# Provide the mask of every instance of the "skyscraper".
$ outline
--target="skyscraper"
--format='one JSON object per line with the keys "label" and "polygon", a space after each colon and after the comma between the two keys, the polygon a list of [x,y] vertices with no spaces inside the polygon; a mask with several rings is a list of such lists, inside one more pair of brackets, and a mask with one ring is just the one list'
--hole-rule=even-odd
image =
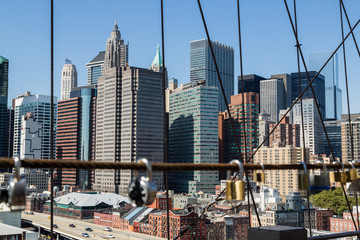
{"label": "skyscraper", "polygon": [[[326,119],[340,119],[342,112],[342,91],[339,87],[338,61],[338,60],[337,52],[320,73],[325,77],[325,93]],[[331,52],[318,52],[314,53],[309,53],[309,63],[308,68],[309,70],[318,71],[332,54]]]}
{"label": "skyscraper", "polygon": [[[290,124],[288,115],[286,116],[273,132],[269,139],[269,146],[272,147],[276,145],[278,145],[282,147],[289,146],[300,147],[300,125],[298,124]],[[272,131],[276,124],[270,124],[269,127],[269,131]]]}
{"label": "skyscraper", "polygon": [[31,112],[26,113],[28,114],[22,116],[21,139],[20,154],[20,158],[23,159],[27,158],[30,159],[37,159],[41,158],[41,142],[42,128],[42,124],[41,124],[36,120]]}
{"label": "skyscraper", "polygon": [[121,39],[121,35],[116,22],[115,23],[115,24],[109,38],[108,39],[106,44],[106,48],[104,60],[104,70],[115,67],[125,67],[128,62],[128,45],[124,44],[124,40]]}
{"label": "skyscraper", "polygon": [[[344,163],[347,162],[360,159],[360,135],[358,134],[360,131],[360,114],[351,114],[351,119],[353,143],[353,154],[352,156],[351,139],[350,130],[349,126],[349,122],[347,118],[348,116],[344,114],[342,118],[343,119],[341,123],[341,132],[342,154],[342,160]],[[351,159],[353,155],[354,159]]]}
{"label": "skyscraper", "polygon": [[270,121],[276,122],[277,123],[278,122],[278,118],[279,110],[285,108],[285,103],[284,99],[285,93],[284,83],[282,80],[276,79],[270,79],[266,80],[262,80],[260,83],[260,112],[262,113],[266,113],[270,114]]}
{"label": "skyscraper", "polygon": [[292,80],[290,75],[285,73],[283,74],[270,75],[272,79],[278,79],[283,81],[284,85],[284,105],[286,108],[291,106],[292,102]]}
{"label": "skyscraper", "polygon": [[[259,111],[260,107],[259,100],[259,94],[254,92],[245,92],[244,95],[245,121],[245,125],[246,147],[247,157],[250,157],[254,148],[258,147],[258,141],[259,127],[258,123],[259,119]],[[234,159],[239,159],[239,153],[232,128],[229,118],[229,115],[226,110],[219,115],[219,127],[222,121],[223,126],[223,130],[221,135],[219,131],[219,141],[222,142],[223,148],[219,147],[219,163],[228,163]],[[230,111],[231,112],[235,129],[240,144],[241,150],[241,154],[245,160],[245,146],[243,124],[242,94],[236,94],[238,95],[231,96]]]}
{"label": "skyscraper", "polygon": [[0,157],[8,157],[8,131],[7,131],[9,127],[8,114],[7,104],[8,98],[8,73],[9,61],[5,58],[1,56],[0,57]]}
{"label": "skyscraper", "polygon": [[[225,111],[226,109],[225,102],[221,90],[220,84],[208,41],[209,40],[204,39],[198,40],[190,42],[190,79],[192,83],[199,81],[204,80],[207,86],[214,86],[218,88],[218,96],[219,106],[218,111]],[[216,60],[219,70],[225,93],[228,103],[229,103],[231,97],[234,93],[234,49],[231,47],[220,43],[216,41],[212,41],[211,43],[214,51]]]}
{"label": "skyscraper", "polygon": [[104,62],[105,55],[105,51],[102,51],[98,53],[96,57],[92,59],[89,63],[86,64],[87,70],[87,85],[96,85],[99,77],[101,77],[103,74]]}
{"label": "skyscraper", "polygon": [[[218,125],[217,121],[218,113],[218,91],[216,87],[210,86],[205,86],[204,81],[201,82],[184,84],[173,91],[170,96],[169,131],[169,162],[174,163],[218,163]],[[193,171],[191,172],[169,172],[169,188],[180,193],[196,193],[200,191],[207,193],[215,193],[215,187],[218,183],[218,171]]]}
{"label": "skyscraper", "polygon": [[[326,128],[329,139],[334,155],[335,158],[342,158],[342,144],[341,137],[342,139],[341,130],[341,120],[333,119],[327,119],[324,123]],[[324,132],[323,136],[324,146],[324,151],[329,157],[331,153],[326,137]]]}
{"label": "skyscraper", "polygon": [[68,99],[70,96],[70,92],[72,88],[77,87],[77,71],[75,65],[73,65],[71,61],[67,59],[66,58],[65,64],[63,67],[61,75],[61,98],[60,100]]}
{"label": "skyscraper", "polygon": [[[51,97],[43,95],[33,95],[29,92],[27,92],[23,95],[19,95],[17,98],[13,99],[14,117],[14,150],[13,155],[20,155],[20,147],[21,125],[21,117],[27,113],[32,112],[34,117],[38,123],[42,124],[41,149],[41,159],[50,159],[50,155],[51,125],[51,109],[50,105]],[[54,138],[56,138],[56,127],[57,105],[57,99],[58,98],[54,97],[54,134]],[[54,157],[55,155],[55,148],[54,150]]]}
{"label": "skyscraper", "polygon": [[[314,98],[302,99],[303,103],[303,118],[304,122],[305,142],[305,147],[308,148],[311,154],[319,154],[324,153],[323,133],[323,129],[319,114],[318,114]],[[300,140],[303,136],[302,137],[301,111],[301,106],[299,101],[297,104],[295,104],[292,110],[293,112],[293,124],[300,124]],[[301,140],[301,147],[303,147],[303,141]]]}
{"label": "skyscraper", "polygon": [[[164,98],[164,93],[162,77],[162,73],[151,70],[127,66],[127,47],[120,38],[120,32],[116,24],[106,45],[104,75],[98,79],[98,90],[96,124],[96,161],[134,162],[141,158],[146,158],[151,163],[159,163],[164,161]],[[95,176],[94,189],[102,191],[119,193],[125,195],[127,194],[128,186],[133,176],[132,170],[100,170],[95,170]],[[153,172],[153,180],[161,190],[163,187],[163,172]]]}
{"label": "skyscraper", "polygon": [[[244,84],[244,88],[243,92],[251,92],[260,93],[260,82],[261,80],[265,80],[265,78],[257,75],[255,74],[248,74],[250,75],[245,75],[243,76]],[[241,76],[238,76],[238,92],[239,94],[242,93],[242,89]]]}
{"label": "skyscraper", "polygon": [[[319,74],[312,84],[316,97],[322,116],[323,119],[325,119],[325,115],[326,111],[325,106],[325,79],[323,75]],[[297,72],[295,73],[291,73],[291,86],[292,90],[291,92],[292,98],[292,102],[300,95],[299,84],[299,76]],[[309,82],[307,76],[306,72],[300,72],[301,87],[302,91],[307,87]],[[304,99],[309,98],[314,98],[311,88],[308,88],[307,90],[302,97]],[[317,73],[318,72],[312,71],[307,72],[309,73],[310,81],[314,78]]]}
{"label": "skyscraper", "polygon": [[[57,142],[57,158],[60,159],[90,161],[94,161],[95,157],[95,137],[96,103],[96,88],[93,84],[92,86],[79,87],[73,88],[70,94],[70,98],[65,100],[59,100],[58,105]],[[81,189],[89,189],[92,183],[91,179],[92,175],[92,171],[87,170],[63,169],[58,169],[56,177],[56,186],[62,187],[65,185],[75,186]]]}

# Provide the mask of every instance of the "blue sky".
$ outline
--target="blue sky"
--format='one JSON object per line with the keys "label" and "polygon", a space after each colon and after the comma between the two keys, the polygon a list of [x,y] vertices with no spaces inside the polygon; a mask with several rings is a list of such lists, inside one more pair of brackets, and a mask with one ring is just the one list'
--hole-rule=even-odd
{"label": "blue sky", "polygon": [[[124,41],[129,42],[129,63],[133,66],[148,68],[155,55],[157,43],[161,42],[160,21],[160,0],[135,0],[131,1],[119,0],[62,0],[55,2],[55,95],[60,96],[60,73],[66,57],[76,65],[78,71],[79,85],[85,85],[87,77],[85,64],[104,48],[116,19]],[[26,91],[42,94],[50,94],[50,1],[46,0],[27,1],[23,0],[0,1],[0,54],[10,60],[9,86],[9,100]],[[284,4],[282,0],[241,0],[244,74],[254,73],[266,77],[274,74],[295,72],[297,68],[295,42]],[[170,77],[178,78],[181,84],[189,81],[189,53],[190,41],[206,38],[196,0],[165,0],[165,31],[166,63]],[[333,51],[341,40],[339,8],[339,0],[298,0],[299,35],[305,57],[311,52],[324,51]],[[202,0],[203,8],[207,20],[211,38],[235,48],[235,76],[240,74],[235,0]],[[350,98],[352,103],[352,112],[360,112],[360,105],[353,104],[360,101],[360,96],[357,90],[360,86],[360,61],[351,38],[346,42],[350,91]],[[360,18],[360,2],[344,0],[352,25]],[[342,57],[342,50],[339,54],[340,86],[343,91],[343,111],[345,111],[345,88]],[[358,27],[355,33],[360,45],[360,31]],[[288,3],[292,8],[292,0]],[[347,26],[344,31],[349,32]]]}

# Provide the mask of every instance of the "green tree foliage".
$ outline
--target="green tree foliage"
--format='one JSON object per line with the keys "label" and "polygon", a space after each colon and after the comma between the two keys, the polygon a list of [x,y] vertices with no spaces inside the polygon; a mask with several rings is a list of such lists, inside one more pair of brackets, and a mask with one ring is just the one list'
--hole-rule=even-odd
{"label": "green tree foliage", "polygon": [[[341,188],[342,187],[340,187],[333,190],[327,190],[311,196],[311,200],[309,200],[313,203],[314,207],[328,208],[333,210],[338,216],[342,216],[343,211],[348,211],[348,208],[345,197]],[[356,202],[354,197],[348,197],[351,208],[351,210],[354,205],[355,207]]]}

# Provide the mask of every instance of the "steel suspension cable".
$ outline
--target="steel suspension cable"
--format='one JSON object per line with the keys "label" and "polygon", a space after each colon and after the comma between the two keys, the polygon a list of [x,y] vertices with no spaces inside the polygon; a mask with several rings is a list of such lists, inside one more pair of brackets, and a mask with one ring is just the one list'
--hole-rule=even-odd
{"label": "steel suspension cable", "polygon": [[[346,59],[346,54],[345,45],[344,43],[342,47],[343,49],[343,53],[344,69],[346,88],[347,101],[348,115],[348,124],[350,133],[351,153],[351,161],[354,161],[354,144],[352,127],[351,118],[350,113],[351,115],[350,106],[349,94],[348,85],[347,64]],[[344,38],[344,32],[342,6],[342,0],[339,0],[340,17],[341,25],[342,41]],[[358,206],[356,207],[357,213],[357,220],[358,226],[357,224],[357,229],[359,229],[359,215]],[[358,199],[357,192],[355,196],[356,198],[356,205],[358,201]],[[353,38],[356,44],[356,41],[353,34]],[[357,43],[356,46],[357,48]],[[358,238],[359,240],[359,235]]]}
{"label": "steel suspension cable", "polygon": [[[168,117],[166,113],[166,75],[165,54],[165,48],[164,27],[164,15],[163,4],[163,0],[161,0],[161,27],[162,49],[162,67],[163,89],[163,107],[164,135],[164,162],[168,164]],[[169,209],[169,195],[168,176],[168,172],[165,172],[164,175],[165,180],[166,196],[166,205],[167,219],[167,236],[168,240],[170,240],[170,230]]]}
{"label": "steel suspension cable", "polygon": [[[349,18],[344,5],[343,1],[339,2],[341,3],[345,16],[346,17],[349,28],[350,29],[352,28]],[[352,37],[356,48],[359,56],[360,58],[360,52],[355,36],[353,32],[352,33]]]}
{"label": "steel suspension cable", "polygon": [[[244,86],[243,70],[242,51],[241,31],[240,12],[240,5],[239,0],[237,0],[237,9],[238,29],[239,49],[240,64],[241,84],[242,105],[242,122],[243,132],[244,146],[245,152],[244,150],[245,158],[245,162],[248,163],[247,146],[247,134],[246,130],[245,111],[245,107]],[[251,217],[250,210],[251,212],[250,203],[250,184],[248,184],[247,187],[247,193],[249,220],[249,226],[251,226]],[[241,151],[240,154],[242,154]],[[249,183],[248,180],[247,183]]]}
{"label": "steel suspension cable", "polygon": [[[54,0],[51,0],[51,54],[51,90],[50,115],[51,113],[50,122],[51,120],[50,127],[51,127],[50,134],[50,158],[54,160]],[[54,190],[54,175],[53,177],[54,172],[54,168],[50,168],[50,185],[51,189],[50,190],[51,194],[50,199],[51,200],[50,207],[50,232],[51,240],[55,239],[54,238],[53,227],[54,224],[53,219],[53,212]]]}
{"label": "steel suspension cable", "polygon": [[[288,15],[293,31],[298,47],[301,57],[306,73],[308,81],[312,91],[318,112],[324,131],[329,147],[333,160],[334,161],[336,160],[335,159],[333,151],[327,132],[319,106],[317,101],[316,98],[315,92],[312,86],[312,81],[310,81],[310,77],[309,76],[307,67],[304,58],[301,48],[301,46],[299,46],[299,42],[296,33],[294,26],[289,9],[287,2],[287,0],[284,0],[284,1]],[[356,225],[355,223],[354,216],[353,218],[351,207],[343,184],[341,184],[342,190],[345,197],[350,214],[351,214],[354,225]],[[341,42],[344,44],[345,39]],[[315,80],[315,76],[314,79],[312,80]],[[328,59],[329,60],[332,58]]]}
{"label": "steel suspension cable", "polygon": [[[231,123],[232,128],[237,145],[241,162],[245,163],[244,162],[243,157],[241,153],[241,150],[238,138],[236,132],[235,127],[231,113],[229,107],[228,101],[227,101],[220,73],[215,56],[211,41],[210,34],[209,34],[204,14],[203,13],[201,4],[200,0],[197,0],[199,9],[204,27],[207,37],[210,49],[214,63],[219,82],[221,87],[222,93],[228,113],[229,113],[229,119]],[[259,225],[261,225],[260,219],[258,215],[254,198],[252,192],[251,188],[250,187],[250,192],[254,207],[257,217]],[[246,171],[245,173],[247,184],[247,186],[250,186],[248,174]],[[218,196],[218,198],[219,198],[221,194],[225,191],[226,187]],[[239,174],[238,172],[234,177],[233,179]]]}
{"label": "steel suspension cable", "polygon": [[[303,154],[304,162],[307,163],[307,157],[305,145],[305,135],[303,109],[303,98],[301,97],[300,99],[301,117],[302,138],[303,147],[302,150]],[[310,207],[309,192],[309,188],[306,189],[307,206],[309,229],[310,236],[312,236],[311,216]],[[300,63],[299,48],[302,44],[298,43],[295,45],[297,48],[297,61],[298,75],[299,89],[299,93],[300,93],[302,89],[301,84],[300,67]],[[296,37],[298,40],[298,32],[297,17],[297,13],[296,0],[293,1],[294,7],[294,16]]]}

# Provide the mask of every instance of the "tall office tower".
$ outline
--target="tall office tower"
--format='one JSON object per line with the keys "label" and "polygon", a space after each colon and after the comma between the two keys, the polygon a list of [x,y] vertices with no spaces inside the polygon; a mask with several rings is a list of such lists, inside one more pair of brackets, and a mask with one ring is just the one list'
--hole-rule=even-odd
{"label": "tall office tower", "polygon": [[61,75],[61,99],[59,100],[64,100],[70,98],[70,92],[72,88],[77,87],[77,71],[75,65],[73,65],[71,61],[67,59],[65,60],[65,64],[63,67]]}
{"label": "tall office tower", "polygon": [[[204,81],[197,83],[192,83],[184,84],[178,88],[170,95],[169,134],[169,162],[174,163],[218,163],[218,125],[217,121],[218,113],[218,88],[211,86],[205,86]],[[218,183],[218,171],[194,171],[192,172],[169,172],[169,188],[179,193],[196,193],[200,191],[207,193],[215,193],[215,187]]]}
{"label": "tall office tower", "polygon": [[20,157],[22,159],[40,159],[41,157],[41,146],[42,128],[42,124],[40,123],[36,120],[31,112],[26,113],[28,114],[22,116],[21,126]]}
{"label": "tall office tower", "polygon": [[[351,141],[350,138],[351,138],[349,124],[348,120],[346,119],[341,122],[341,132],[342,154],[342,161],[344,162],[348,162],[352,160],[352,155]],[[353,153],[354,158],[353,160],[357,160],[360,159],[360,137],[358,133],[359,131],[360,133],[360,115],[358,114],[351,114],[351,119],[353,143],[354,152]]]}
{"label": "tall office tower", "polygon": [[269,125],[276,122],[270,121],[270,114],[266,113],[260,113],[259,116],[259,131],[258,138],[259,138],[258,142],[260,145],[263,141],[264,142],[263,146],[269,146],[269,139],[266,139],[269,134]]}
{"label": "tall office tower", "polygon": [[[242,157],[245,159],[245,141],[244,136],[246,136],[246,152],[248,158],[252,154],[252,150],[258,146],[258,130],[259,110],[260,106],[259,101],[259,93],[247,92],[244,95],[245,121],[245,133],[244,135],[243,121],[242,94],[231,96],[231,102],[229,106],[237,136],[241,150]],[[228,163],[234,159],[240,159],[238,148],[235,139],[234,134],[227,110],[219,115],[219,131],[222,124],[223,130],[219,132],[219,142],[223,147],[219,149],[219,163]]]}
{"label": "tall office tower", "polygon": [[283,73],[285,74],[281,74],[271,75],[272,80],[273,79],[278,79],[283,81],[284,85],[284,105],[286,108],[291,106],[292,102],[292,80],[290,75]]}
{"label": "tall office tower", "polygon": [[[265,80],[265,78],[257,75],[255,74],[248,74],[250,75],[245,75],[243,76],[244,84],[244,88],[243,92],[251,92],[260,93],[260,81]],[[242,89],[241,76],[238,76],[238,93],[240,94],[242,93]]]}
{"label": "tall office tower", "polygon": [[[164,147],[163,143],[164,131],[164,105],[163,97],[164,91],[162,81],[162,73],[150,70],[132,67],[121,68],[117,67],[104,70],[104,76],[98,79],[98,91],[96,125],[96,161],[134,162],[141,158],[146,158],[152,163],[159,163],[164,161]],[[102,191],[113,192],[123,194],[127,194],[128,185],[132,177],[132,172],[129,170],[95,170],[95,178],[94,189]],[[161,190],[163,187],[163,176],[162,172],[153,172],[153,180]]]}
{"label": "tall office tower", "polygon": [[[192,83],[203,80],[205,80],[207,86],[214,86],[218,88],[218,96],[219,106],[218,111],[224,111],[228,108],[226,108],[215,66],[212,56],[209,44],[207,39],[203,39],[190,42],[190,79]],[[226,98],[228,102],[230,102],[230,98],[234,93],[234,50],[233,48],[215,41],[212,41],[212,47],[214,51],[216,60],[225,92]]]}
{"label": "tall office tower", "polygon": [[[325,106],[325,78],[323,75],[319,74],[312,84],[316,97],[323,119],[325,119],[325,115],[326,111]],[[297,72],[295,73],[291,73],[292,89],[292,102],[300,95],[299,84],[299,76]],[[302,91],[308,86],[308,80],[306,72],[300,72],[301,87]],[[308,88],[308,89],[304,94],[302,97],[304,99],[309,98],[313,98],[313,94],[311,88]],[[314,78],[317,73],[318,72],[312,71],[307,72],[309,73],[310,81]]]}
{"label": "tall office tower", "polygon": [[[324,153],[323,134],[323,129],[319,114],[318,114],[314,98],[303,99],[303,118],[304,122],[305,142],[306,148],[309,148],[311,154],[316,155],[314,154],[319,154]],[[301,147],[303,147],[302,135],[301,110],[301,106],[299,101],[297,104],[295,104],[292,110],[293,112],[293,124],[300,124],[300,137]]]}
{"label": "tall office tower", "polygon": [[279,110],[285,108],[284,96],[285,96],[284,82],[282,80],[276,79],[267,79],[269,80],[264,80],[260,82],[260,112],[262,113],[266,113],[270,114],[270,121],[276,122],[277,123],[278,122],[278,118]]}
{"label": "tall office tower", "polygon": [[8,108],[7,111],[8,118],[7,122],[8,122],[7,136],[8,140],[7,153],[7,157],[13,157],[13,151],[14,133],[14,109],[10,108]]}
{"label": "tall office tower", "polygon": [[[50,96],[42,95],[33,95],[29,92],[27,92],[23,95],[18,95],[17,98],[13,99],[14,119],[14,148],[13,155],[20,155],[20,145],[21,123],[21,117],[27,113],[32,112],[34,117],[42,126],[41,149],[41,159],[50,159],[51,154],[50,150],[51,134],[51,105],[50,107],[51,98]],[[56,139],[56,129],[57,107],[57,99],[55,96],[53,100],[54,102],[54,139]],[[54,145],[54,157],[55,155],[56,149]]]}
{"label": "tall office tower", "polygon": [[[304,161],[304,150],[300,147],[288,146],[284,147],[280,147],[275,145],[274,147],[264,147],[260,148],[254,156],[254,162],[260,162],[264,164],[299,164],[299,162]],[[298,184],[298,176],[299,178],[298,170],[289,170],[287,171],[265,171],[265,186],[267,186],[278,189],[281,196],[289,195],[290,192],[299,192],[304,197],[307,191],[300,191]],[[309,159],[309,151],[306,151],[307,159]]]}
{"label": "tall office tower", "polygon": [[[88,161],[93,161],[95,157],[95,137],[96,103],[96,88],[94,85],[73,88],[70,94],[70,98],[65,100],[59,100],[58,105],[57,141],[56,144],[57,148],[56,157],[60,159]],[[77,187],[80,189],[87,189],[91,188],[92,180],[91,182],[92,171],[85,170],[65,169],[58,169],[56,176],[55,185],[62,188],[66,185]]]}
{"label": "tall office tower", "polygon": [[[342,138],[341,131],[341,120],[333,119],[327,119],[324,123],[325,125],[331,146],[335,158],[342,158],[342,145],[341,136]],[[326,137],[324,132],[323,136],[324,148],[324,153],[326,153],[328,157],[331,153]]]}
{"label": "tall office tower", "polygon": [[125,67],[128,62],[128,44],[124,44],[124,40],[121,39],[121,35],[117,25],[117,23],[115,23],[115,24],[109,38],[108,39],[106,44],[106,48],[104,60],[104,71],[110,68],[117,67]]}
{"label": "tall office tower", "polygon": [[5,58],[1,56],[0,57],[0,157],[7,157],[8,155],[8,134],[7,136],[8,131],[7,130],[9,126],[8,117],[7,103],[8,99],[8,73],[9,61]]}
{"label": "tall office tower", "polygon": [[102,51],[98,53],[96,57],[92,59],[89,63],[86,64],[87,70],[87,85],[96,85],[98,81],[98,78],[102,76],[103,75],[104,61],[105,55],[105,51]]}
{"label": "tall office tower", "polygon": [[[326,119],[340,119],[342,112],[342,91],[339,86],[338,61],[337,52],[320,73],[325,77],[325,93]],[[309,53],[309,63],[308,68],[309,70],[318,71],[332,54],[331,52],[319,52],[315,53]]]}
{"label": "tall office tower", "polygon": [[[270,137],[269,146],[271,147],[277,145],[281,146],[282,147],[288,146],[288,145],[296,147],[300,147],[300,125],[298,124],[290,124],[289,119],[289,117],[285,117],[277,127],[274,131],[272,135]],[[272,131],[276,124],[270,124],[269,129],[269,131]]]}

